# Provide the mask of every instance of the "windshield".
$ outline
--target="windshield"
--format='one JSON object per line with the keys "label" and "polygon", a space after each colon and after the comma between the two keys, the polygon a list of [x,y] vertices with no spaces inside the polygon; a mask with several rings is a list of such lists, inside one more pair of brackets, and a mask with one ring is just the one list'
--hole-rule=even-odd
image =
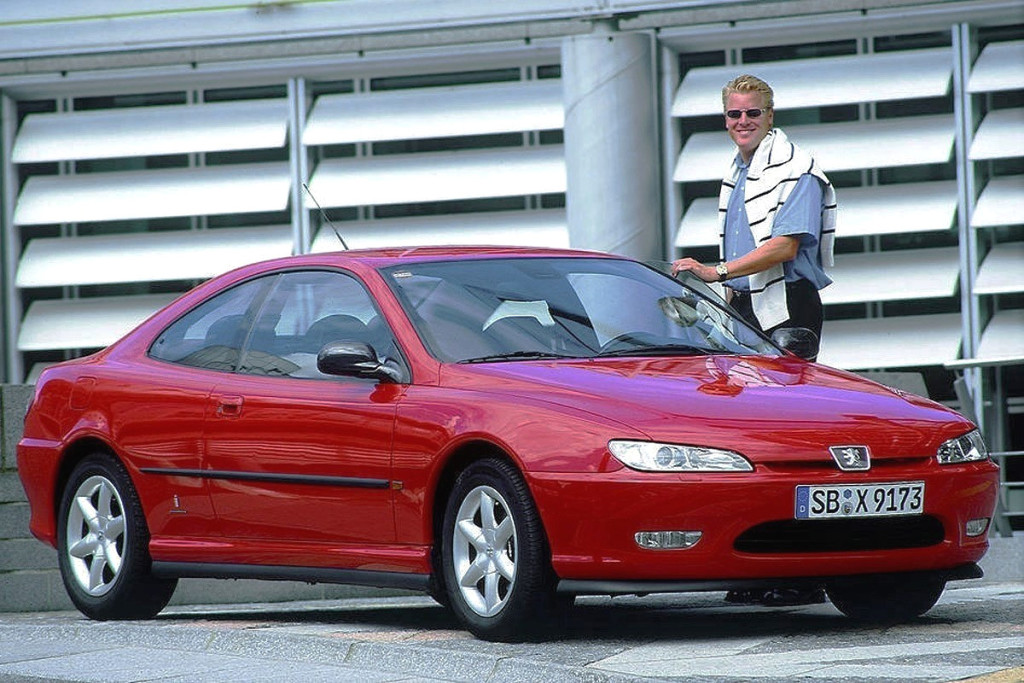
{"label": "windshield", "polygon": [[386,268],[384,273],[428,349],[443,362],[474,362],[569,357],[734,354],[782,355],[780,350],[730,312],[722,303],[638,262],[617,259],[575,258],[515,258],[416,263]]}

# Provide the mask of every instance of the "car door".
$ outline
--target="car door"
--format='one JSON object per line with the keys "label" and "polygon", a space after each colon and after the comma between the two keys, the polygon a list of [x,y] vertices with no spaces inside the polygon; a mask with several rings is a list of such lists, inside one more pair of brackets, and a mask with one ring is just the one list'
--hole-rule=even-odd
{"label": "car door", "polygon": [[391,483],[391,453],[396,409],[404,387],[373,380],[322,375],[316,369],[316,354],[325,342],[346,338],[372,342],[383,351],[391,339],[366,289],[354,276],[334,271],[298,271],[279,275],[247,334],[241,361],[235,373],[223,376],[210,395],[204,435],[204,465],[219,526],[225,536],[248,541],[276,541],[334,543],[387,543],[395,538]]}
{"label": "car door", "polygon": [[210,396],[220,377],[234,368],[240,352],[242,331],[266,293],[270,279],[248,281],[210,298],[170,324],[156,338],[147,352],[146,364],[119,368],[116,385],[109,385],[107,399],[115,416],[118,443],[146,479],[139,487],[152,537],[157,544],[173,537],[205,537],[217,535],[216,521],[209,495],[208,481],[202,474],[202,440]]}

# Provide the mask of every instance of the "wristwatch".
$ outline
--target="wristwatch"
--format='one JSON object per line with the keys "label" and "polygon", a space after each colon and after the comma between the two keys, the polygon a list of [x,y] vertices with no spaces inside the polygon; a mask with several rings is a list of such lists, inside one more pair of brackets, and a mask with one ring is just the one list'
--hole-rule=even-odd
{"label": "wristwatch", "polygon": [[729,272],[725,262],[720,262],[715,266],[715,270],[718,276],[718,281],[720,282],[725,280],[728,278]]}

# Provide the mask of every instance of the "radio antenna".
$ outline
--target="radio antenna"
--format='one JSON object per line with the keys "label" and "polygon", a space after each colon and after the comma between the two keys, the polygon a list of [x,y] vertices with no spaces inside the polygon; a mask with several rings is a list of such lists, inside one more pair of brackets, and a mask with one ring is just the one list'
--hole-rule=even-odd
{"label": "radio antenna", "polygon": [[302,183],[302,186],[310,197],[317,209],[318,209],[323,220],[327,222],[330,226],[339,240],[344,250],[349,250],[348,246],[338,230],[319,204],[306,183]]}

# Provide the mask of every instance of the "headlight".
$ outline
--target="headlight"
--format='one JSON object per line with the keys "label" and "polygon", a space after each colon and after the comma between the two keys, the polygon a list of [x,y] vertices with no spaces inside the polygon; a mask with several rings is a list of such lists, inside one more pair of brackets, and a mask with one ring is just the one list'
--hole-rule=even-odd
{"label": "headlight", "polygon": [[739,454],[724,450],[701,447],[637,441],[615,440],[609,442],[609,449],[613,456],[627,466],[637,470],[667,472],[742,472],[753,471],[753,465]]}
{"label": "headlight", "polygon": [[940,446],[936,456],[939,463],[944,465],[985,460],[989,458],[989,452],[979,431],[974,430],[962,436],[948,441]]}

